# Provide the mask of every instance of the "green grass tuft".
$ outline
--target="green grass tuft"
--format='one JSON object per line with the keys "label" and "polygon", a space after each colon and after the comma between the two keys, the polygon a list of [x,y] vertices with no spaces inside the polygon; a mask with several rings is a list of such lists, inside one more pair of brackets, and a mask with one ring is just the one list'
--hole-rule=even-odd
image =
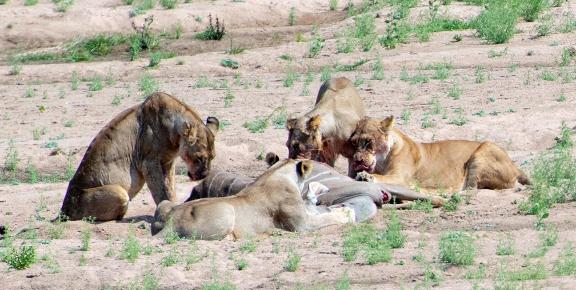
{"label": "green grass tuft", "polygon": [[440,260],[447,263],[455,265],[471,265],[474,261],[477,250],[474,244],[474,240],[468,233],[457,231],[452,231],[442,234],[439,245],[440,250]]}

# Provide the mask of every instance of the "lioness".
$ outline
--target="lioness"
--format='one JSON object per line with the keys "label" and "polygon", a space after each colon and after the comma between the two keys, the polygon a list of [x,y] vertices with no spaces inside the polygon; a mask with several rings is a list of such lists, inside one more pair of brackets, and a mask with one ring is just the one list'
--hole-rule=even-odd
{"label": "lioness", "polygon": [[280,162],[270,168],[245,189],[233,196],[201,199],[187,202],[177,206],[172,201],[163,201],[158,207],[155,214],[155,221],[152,225],[152,233],[156,234],[165,227],[167,221],[171,220],[173,229],[181,236],[190,237],[197,239],[222,239],[230,235],[234,240],[248,236],[267,234],[276,228],[292,231],[313,231],[327,226],[346,223],[354,220],[353,210],[345,207],[341,207],[325,213],[315,214],[308,212],[301,196],[303,182],[312,170],[312,162],[308,160],[298,161],[288,159]]}
{"label": "lioness", "polygon": [[143,102],[122,112],[106,125],[91,142],[75,174],[70,182],[60,211],[74,221],[88,216],[100,221],[122,219],[128,209],[128,203],[141,189],[145,182],[150,190],[156,204],[164,200],[174,200],[174,160],[179,155],[186,165],[189,177],[193,180],[199,180],[208,175],[211,161],[215,157],[214,141],[219,123],[215,117],[208,117],[206,126],[197,113],[186,104],[165,93],[154,93]]}
{"label": "lioness", "polygon": [[[287,120],[286,125],[289,133],[286,145],[289,151],[289,158],[298,159],[296,158],[309,159],[326,163],[333,167],[338,156],[342,155],[348,159],[350,165],[353,152],[353,148],[348,140],[359,120],[365,116],[365,111],[363,103],[352,82],[344,76],[326,81],[319,90],[314,108],[302,117]],[[353,173],[349,166],[349,175]]]}
{"label": "lioness", "polygon": [[[376,215],[378,208],[394,199],[400,201],[426,200],[438,205],[442,205],[446,201],[440,197],[417,193],[401,186],[379,183],[360,182],[341,174],[328,165],[312,160],[313,169],[303,182],[302,196],[309,210],[313,212],[321,212],[327,207],[341,205],[354,209],[356,222],[362,222],[370,219]],[[212,169],[209,175],[199,184],[194,187],[187,201],[203,198],[221,197],[234,195],[250,185],[254,180],[246,176],[230,173],[216,169]],[[278,162],[280,157],[270,151],[266,156],[266,162],[271,166]]]}
{"label": "lioness", "polygon": [[418,186],[425,192],[436,192],[440,191],[453,192],[465,189],[503,189],[515,187],[516,180],[522,184],[528,184],[529,180],[523,172],[515,166],[505,151],[493,143],[458,140],[449,140],[430,143],[419,143],[415,142],[394,127],[394,120],[392,116],[382,120],[367,118],[360,121],[351,137],[351,141],[355,146],[354,161],[354,171],[360,174],[359,178],[365,179],[367,175],[361,172],[366,171],[370,174],[374,173],[373,181],[408,186]]}

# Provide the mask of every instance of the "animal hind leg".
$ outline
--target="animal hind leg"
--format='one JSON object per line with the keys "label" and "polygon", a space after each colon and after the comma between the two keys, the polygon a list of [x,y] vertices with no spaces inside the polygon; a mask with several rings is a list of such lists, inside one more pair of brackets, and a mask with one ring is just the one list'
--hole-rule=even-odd
{"label": "animal hind leg", "polygon": [[75,219],[80,219],[86,217],[93,217],[97,220],[100,221],[121,220],[126,213],[128,208],[129,198],[127,191],[122,187],[118,185],[104,185],[99,187],[84,189],[79,198],[78,206],[79,212],[81,216]]}
{"label": "animal hind leg", "polygon": [[491,142],[484,142],[475,151],[466,165],[467,173],[464,189],[492,189],[496,190],[500,189],[513,188],[518,176],[518,170],[505,151]]}

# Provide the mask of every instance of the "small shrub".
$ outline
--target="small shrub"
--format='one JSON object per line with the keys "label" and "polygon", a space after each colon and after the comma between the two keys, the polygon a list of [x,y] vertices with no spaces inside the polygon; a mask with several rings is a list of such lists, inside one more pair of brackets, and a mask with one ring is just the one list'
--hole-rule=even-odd
{"label": "small shrub", "polygon": [[448,63],[440,63],[436,64],[430,65],[425,68],[429,69],[433,69],[435,72],[434,76],[432,76],[432,79],[439,80],[444,80],[448,79],[450,75],[453,68],[452,64]]}
{"label": "small shrub", "polygon": [[326,66],[322,68],[320,79],[323,82],[330,80],[332,76],[332,72],[331,67],[327,66]]}
{"label": "small shrub", "polygon": [[11,63],[11,67],[9,73],[9,75],[19,75],[21,73],[22,69],[22,64],[20,62],[16,61],[12,61]]}
{"label": "small shrub", "polygon": [[248,121],[243,124],[243,127],[248,129],[251,133],[263,133],[265,129],[269,126],[269,118],[267,117],[258,117],[252,121]]}
{"label": "small shrub", "polygon": [[562,67],[568,66],[570,64],[573,57],[576,56],[576,50],[569,48],[563,48],[561,58],[559,62],[559,65]]}
{"label": "small shrub", "polygon": [[444,204],[442,208],[445,211],[449,212],[453,212],[457,210],[458,206],[462,201],[462,198],[460,194],[456,193],[455,193],[451,195],[450,198],[447,203]]}
{"label": "small shrub", "polygon": [[[433,206],[431,201],[427,200],[417,200],[413,202],[410,209],[413,210],[423,211],[423,212],[427,213],[431,213],[433,210]],[[424,121],[423,123],[423,129],[424,127]],[[430,127],[425,127],[428,128]]]}
{"label": "small shrub", "polygon": [[458,100],[462,94],[462,89],[460,88],[455,84],[453,84],[450,88],[447,95],[454,100]]}
{"label": "small shrub", "polygon": [[337,8],[338,4],[338,0],[329,0],[329,8],[331,11],[335,11]]}
{"label": "small shrub", "polygon": [[547,36],[553,32],[554,21],[552,17],[552,15],[548,15],[544,17],[542,17],[542,20],[536,28],[537,32],[536,36],[539,37]]}
{"label": "small shrub", "polygon": [[532,22],[538,19],[539,16],[542,11],[546,9],[548,5],[548,1],[546,0],[524,0],[522,1],[522,5],[520,8],[520,13],[523,18],[528,22]]}
{"label": "small shrub", "polygon": [[487,7],[488,8],[477,17],[473,25],[480,37],[488,41],[488,42],[498,44],[508,42],[513,36],[516,29],[517,17],[517,13],[511,6],[506,4],[506,0],[501,3],[495,2]]}
{"label": "small shrub", "polygon": [[82,251],[88,251],[90,246],[91,233],[92,232],[88,229],[82,231],[81,236],[82,245],[81,248]]}
{"label": "small shrub", "polygon": [[236,259],[234,263],[236,269],[241,271],[247,268],[248,266],[248,262],[244,259]]}
{"label": "small shrub", "polygon": [[37,259],[36,254],[36,250],[35,246],[31,245],[23,245],[18,249],[12,248],[9,252],[3,259],[10,267],[20,271],[29,267],[36,262]]}
{"label": "small shrub", "polygon": [[465,125],[468,121],[468,120],[464,114],[464,110],[462,108],[458,108],[454,110],[456,114],[449,122],[449,123],[457,126],[461,126]]}
{"label": "small shrub", "polygon": [[499,279],[507,281],[519,281],[538,280],[542,280],[548,277],[547,271],[542,263],[538,263],[536,264],[531,264],[527,266],[517,270],[506,270],[502,269],[499,274]]}
{"label": "small shrub", "polygon": [[133,263],[137,260],[140,254],[141,247],[139,242],[137,238],[134,233],[133,229],[129,229],[129,233],[128,236],[124,242],[122,248],[120,255],[120,258],[123,259],[127,260]]}
{"label": "small shrub", "polygon": [[372,78],[376,80],[383,80],[385,76],[384,75],[384,69],[383,64],[380,57],[379,58],[378,56],[376,61],[372,66],[373,72],[373,76]]}
{"label": "small shrub", "polygon": [[485,68],[481,66],[477,66],[475,70],[475,83],[479,84],[485,82],[487,78],[487,73]]}
{"label": "small shrub", "polygon": [[486,267],[482,264],[476,268],[473,266],[470,267],[470,268],[465,274],[464,278],[470,280],[481,280],[486,278]]}
{"label": "small shrub", "polygon": [[63,12],[63,13],[67,12],[74,3],[74,0],[59,0],[55,2],[56,4],[56,11],[59,12]]}
{"label": "small shrub", "polygon": [[295,72],[291,70],[289,70],[286,75],[286,76],[283,81],[283,86],[286,87],[292,87],[294,83],[299,77],[299,75]]}
{"label": "small shrub", "polygon": [[496,253],[497,255],[502,256],[514,255],[514,241],[509,237],[505,240],[500,240],[498,243]]}
{"label": "small shrub", "polygon": [[554,265],[554,273],[559,276],[571,276],[576,275],[576,257],[572,243],[569,243],[564,250],[560,253],[559,258]]}
{"label": "small shrub", "polygon": [[175,265],[179,262],[179,255],[174,251],[176,250],[172,249],[167,256],[163,257],[160,263],[161,263],[162,266],[167,267]]}
{"label": "small shrub", "polygon": [[232,59],[228,59],[228,58],[226,59],[222,59],[220,63],[221,65],[225,67],[234,69],[238,69],[240,66],[238,62]]}
{"label": "small shrub", "polygon": [[[351,227],[346,230],[343,235],[343,249],[342,254],[345,261],[354,261],[359,253],[363,253],[366,259],[366,264],[375,264],[383,262],[388,262],[392,258],[389,245],[386,239],[386,232],[382,233],[377,232],[371,224],[360,224]],[[397,232],[391,235],[391,240],[395,240],[398,246],[402,238],[402,234],[394,236]],[[393,232],[397,229],[393,229]]]}
{"label": "small shrub", "polygon": [[139,90],[142,92],[144,97],[146,97],[158,91],[159,90],[159,86],[156,80],[150,75],[146,73],[140,79],[138,83]]}
{"label": "small shrub", "polygon": [[444,262],[456,265],[471,265],[473,262],[477,251],[472,237],[468,233],[457,231],[451,231],[446,233],[442,234],[439,245],[440,251],[440,260]]}
{"label": "small shrub", "polygon": [[255,252],[255,251],[257,247],[257,242],[253,239],[249,239],[243,243],[244,244],[240,245],[239,250],[244,253],[250,253]]}
{"label": "small shrub", "polygon": [[173,9],[177,7],[178,1],[176,0],[160,0],[160,4],[163,5],[161,6],[167,9]]}
{"label": "small shrub", "polygon": [[180,238],[174,227],[172,219],[169,219],[167,223],[166,224],[166,230],[162,231],[164,232],[164,236],[163,236],[165,244],[173,244],[180,240]]}
{"label": "small shrub", "polygon": [[311,41],[310,39],[309,46],[309,51],[308,55],[311,59],[312,58],[318,55],[321,51],[325,44],[325,39],[319,34],[318,29],[315,25],[312,31]]}
{"label": "small shrub", "polygon": [[301,256],[297,254],[294,250],[290,250],[288,254],[288,257],[284,265],[283,269],[289,272],[295,272],[298,268],[301,260]]}
{"label": "small shrub", "polygon": [[195,35],[195,38],[201,40],[221,40],[225,34],[225,30],[224,23],[220,24],[218,17],[216,17],[215,26],[213,23],[211,14],[210,13],[208,17],[209,19],[209,23],[208,25],[203,32],[201,32]]}
{"label": "small shrub", "polygon": [[89,91],[99,91],[103,89],[103,84],[102,80],[100,76],[95,76],[89,84],[88,87]]}
{"label": "small shrub", "polygon": [[390,221],[384,235],[387,242],[390,247],[394,249],[397,248],[402,248],[407,238],[407,235],[401,232],[402,228],[399,217],[396,212],[392,212],[390,217]]}
{"label": "small shrub", "polygon": [[235,97],[229,89],[228,89],[224,97],[224,107],[227,108],[231,107],[233,102],[235,98]]}
{"label": "small shrub", "polygon": [[294,26],[296,23],[296,11],[295,7],[291,7],[290,10],[288,18],[288,23],[290,26]]}

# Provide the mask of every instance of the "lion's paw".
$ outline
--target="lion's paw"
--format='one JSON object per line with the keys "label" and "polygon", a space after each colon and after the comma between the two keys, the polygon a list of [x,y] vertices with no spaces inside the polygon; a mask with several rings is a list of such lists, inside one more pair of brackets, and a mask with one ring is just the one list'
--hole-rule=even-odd
{"label": "lion's paw", "polygon": [[331,208],[331,212],[335,214],[339,223],[351,223],[355,222],[355,213],[354,209],[346,206],[342,206],[342,207]]}
{"label": "lion's paw", "polygon": [[370,182],[374,182],[374,176],[371,174],[365,171],[363,171],[358,173],[357,173],[356,177],[356,181]]}

